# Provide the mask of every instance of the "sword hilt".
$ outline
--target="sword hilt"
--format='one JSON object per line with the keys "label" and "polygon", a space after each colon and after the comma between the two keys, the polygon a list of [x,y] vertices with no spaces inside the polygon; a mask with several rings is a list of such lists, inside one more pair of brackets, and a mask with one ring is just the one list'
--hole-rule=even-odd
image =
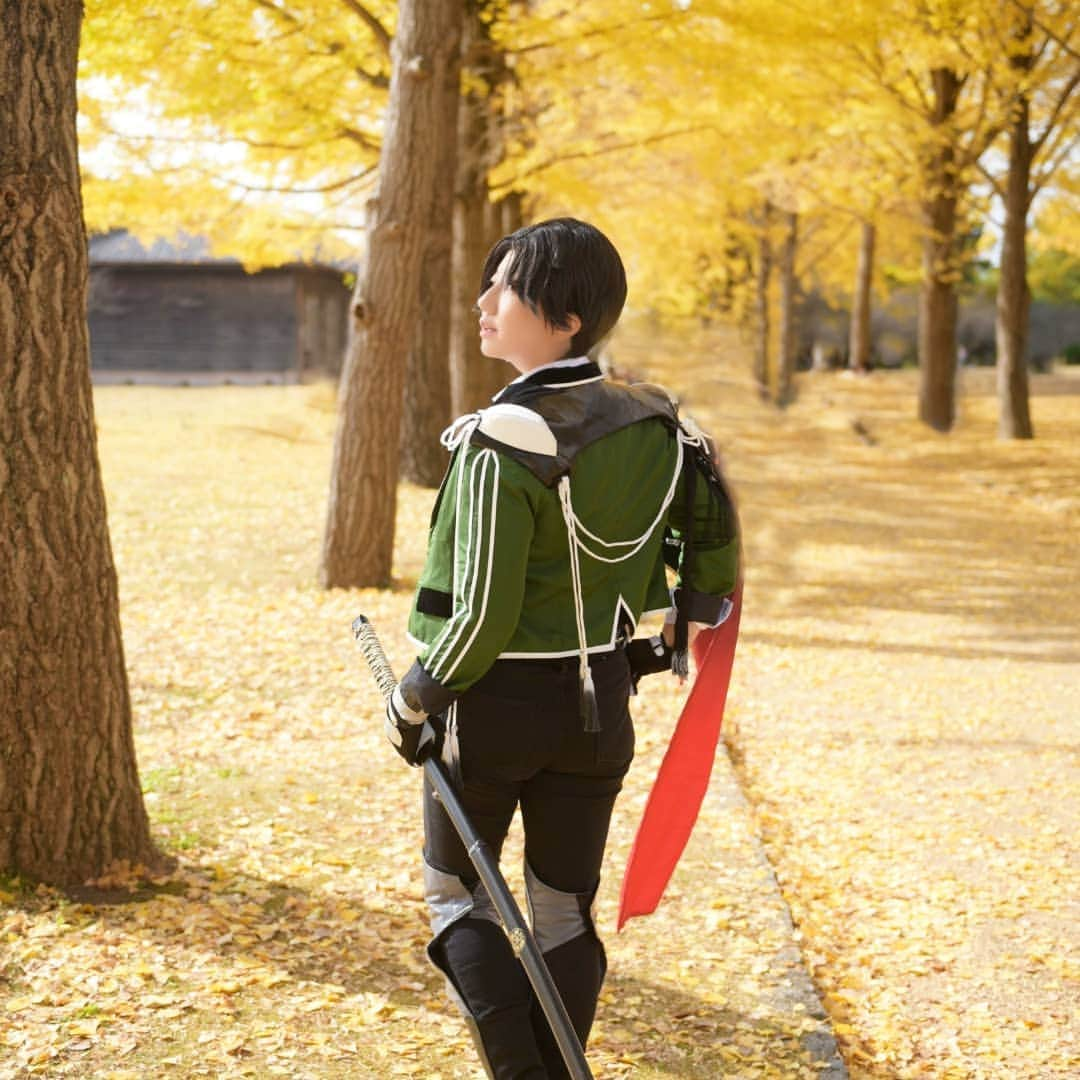
{"label": "sword hilt", "polygon": [[391,665],[384,652],[374,628],[365,615],[361,614],[352,622],[352,631],[355,639],[384,698],[388,698],[392,693],[397,683]]}

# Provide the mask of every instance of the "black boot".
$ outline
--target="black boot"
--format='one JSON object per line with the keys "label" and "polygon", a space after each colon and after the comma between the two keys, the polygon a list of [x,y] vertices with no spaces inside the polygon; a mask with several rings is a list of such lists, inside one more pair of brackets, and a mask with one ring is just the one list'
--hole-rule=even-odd
{"label": "black boot", "polygon": [[[587,931],[581,935],[545,954],[544,958],[583,1048],[586,1044],[595,1014],[597,1002],[606,972],[606,955],[602,944],[593,932]],[[532,1011],[532,1025],[534,1036],[550,1080],[566,1080],[569,1076],[557,1043],[539,1003],[534,1001]]]}

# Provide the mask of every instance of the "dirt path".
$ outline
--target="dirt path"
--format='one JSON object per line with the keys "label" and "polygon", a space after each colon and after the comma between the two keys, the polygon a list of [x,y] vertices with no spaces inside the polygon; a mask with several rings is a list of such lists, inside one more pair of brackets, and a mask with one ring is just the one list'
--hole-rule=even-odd
{"label": "dirt path", "polygon": [[[601,1077],[812,1077],[827,1066],[818,1048],[829,1026],[783,995],[805,960],[817,980],[853,1077],[1063,1077],[1076,1074],[1078,830],[1080,402],[1069,379],[1036,380],[1036,443],[999,445],[983,373],[964,372],[960,429],[945,439],[915,424],[912,375],[800,378],[800,400],[782,415],[757,403],[731,342],[703,339],[674,350],[625,346],[618,359],[686,393],[687,406],[720,435],[741,498],[749,564],[744,636],[737,659],[727,740],[754,811],[727,797],[721,771],[662,911],[614,937],[616,888],[639,811],[681,696],[654,683],[636,703],[640,751],[618,811],[599,909],[612,967],[591,1055]],[[410,657],[399,631],[423,550],[431,493],[402,489],[395,591],[322,592],[313,586],[333,425],[325,391],[303,387],[188,389],[105,387],[96,396],[142,775],[156,835],[180,860],[172,879],[130,894],[122,874],[82,902],[0,881],[0,1076],[424,1077],[460,1080],[470,1050],[422,953],[425,917],[419,896],[416,779],[381,744],[377,699],[352,650],[346,627],[359,609],[376,619],[399,669]],[[775,918],[770,871],[748,857],[759,829],[797,924]]]}
{"label": "dirt path", "polygon": [[762,416],[743,387],[695,367],[695,404],[723,434],[742,500],[749,564],[744,625],[727,739],[854,1077],[1063,1077],[1077,1074],[1080,1003],[1080,859],[1080,425],[1080,379],[1063,377],[1035,379],[1036,443],[996,442],[991,372],[964,372],[959,428],[946,439],[914,423],[914,373],[879,375],[859,382],[835,374],[803,378],[799,402],[783,416]]}

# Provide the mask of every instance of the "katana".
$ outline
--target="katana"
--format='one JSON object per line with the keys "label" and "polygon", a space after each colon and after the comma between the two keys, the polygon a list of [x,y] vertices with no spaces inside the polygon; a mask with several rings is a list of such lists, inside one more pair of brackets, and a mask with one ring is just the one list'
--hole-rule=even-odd
{"label": "katana", "polygon": [[[444,764],[439,758],[429,755],[423,762],[424,773],[446,811],[469,857],[501,920],[513,951],[522,964],[546,1018],[572,1080],[592,1080],[592,1075],[576,1032],[533,935],[488,846],[475,830],[460,800]],[[353,635],[384,698],[388,698],[398,682],[372,625],[363,614],[352,622]]]}

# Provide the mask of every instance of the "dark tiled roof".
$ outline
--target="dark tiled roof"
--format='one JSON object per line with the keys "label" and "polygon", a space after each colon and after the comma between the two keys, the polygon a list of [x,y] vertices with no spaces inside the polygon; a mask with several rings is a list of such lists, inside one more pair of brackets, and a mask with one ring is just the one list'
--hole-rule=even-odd
{"label": "dark tiled roof", "polygon": [[239,265],[239,260],[231,257],[215,257],[210,255],[210,246],[206,238],[180,232],[171,242],[160,237],[147,246],[125,230],[115,229],[107,233],[92,235],[89,240],[89,256],[91,264],[100,263],[167,263]]}
{"label": "dark tiled roof", "polygon": [[[117,264],[168,264],[241,266],[240,260],[234,257],[211,256],[209,241],[204,237],[196,236],[180,231],[171,241],[158,237],[147,246],[126,230],[114,229],[108,232],[90,235],[88,243],[90,265]],[[299,258],[285,266],[301,266],[340,273],[355,270],[355,262],[338,260],[319,261]]]}

